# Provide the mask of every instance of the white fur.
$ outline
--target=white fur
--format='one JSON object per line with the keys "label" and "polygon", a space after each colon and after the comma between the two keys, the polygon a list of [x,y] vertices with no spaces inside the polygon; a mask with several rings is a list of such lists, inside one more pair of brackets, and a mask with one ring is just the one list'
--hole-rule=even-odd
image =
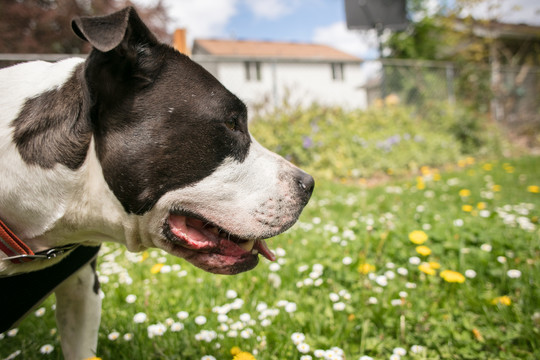
{"label": "white fur", "polygon": [[42,234],[47,230],[63,215],[69,195],[74,189],[77,182],[76,175],[68,169],[62,166],[57,166],[51,170],[45,170],[37,166],[27,165],[22,159],[13,142],[11,123],[18,115],[23,106],[25,101],[46,91],[59,87],[70,77],[75,66],[80,63],[82,59],[69,59],[53,64],[39,61],[21,64],[0,71],[0,139],[0,169],[2,173],[2,180],[0,184],[0,218],[10,226],[14,232],[23,238],[33,238]]}
{"label": "white fur", "polygon": [[[130,226],[129,218],[106,184],[92,143],[85,163],[76,172],[58,163],[53,169],[45,169],[38,166],[26,164],[20,155],[13,141],[12,121],[18,116],[26,101],[44,92],[61,87],[71,76],[76,66],[81,63],[82,59],[76,58],[54,63],[49,63],[40,61],[21,64],[0,71],[0,169],[2,176],[0,183],[0,218],[35,252],[70,243],[99,243],[106,240],[125,242],[124,225]],[[13,266],[10,262],[0,260],[0,273],[9,274],[28,271],[51,265],[56,261],[37,261]]]}
{"label": "white fur", "polygon": [[164,237],[160,234],[163,224],[171,209],[189,211],[201,216],[229,232],[241,237],[252,238],[264,238],[281,231],[295,221],[299,207],[298,200],[294,197],[296,183],[282,175],[295,171],[296,167],[282,158],[271,152],[252,139],[252,143],[247,157],[242,163],[230,158],[226,159],[212,174],[194,185],[168,192],[161,198],[152,211],[144,216],[142,238],[145,247],[160,246]]}
{"label": "white fur", "polygon": [[96,356],[97,341],[100,321],[101,309],[101,299],[99,295],[94,292],[93,287],[95,279],[93,270],[88,263],[76,273],[63,282],[55,291],[56,299],[56,315],[57,323],[61,336],[62,351],[65,359],[84,359]]}

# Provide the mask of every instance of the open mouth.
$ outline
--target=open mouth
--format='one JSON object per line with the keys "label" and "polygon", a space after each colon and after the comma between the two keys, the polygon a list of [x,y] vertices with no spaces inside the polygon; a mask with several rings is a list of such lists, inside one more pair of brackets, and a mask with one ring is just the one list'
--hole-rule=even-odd
{"label": "open mouth", "polygon": [[271,261],[275,261],[275,256],[268,247],[264,239],[248,239],[237,236],[210,222],[204,220],[197,216],[182,214],[170,213],[164,227],[164,233],[169,242],[170,252],[180,256],[206,271],[224,274],[232,274],[249,270],[258,264],[258,253]]}

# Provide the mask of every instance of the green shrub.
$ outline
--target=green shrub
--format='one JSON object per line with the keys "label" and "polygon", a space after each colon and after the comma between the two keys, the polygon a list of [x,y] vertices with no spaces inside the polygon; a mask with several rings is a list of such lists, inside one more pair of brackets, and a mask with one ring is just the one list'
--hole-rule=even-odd
{"label": "green shrub", "polygon": [[262,144],[315,175],[329,179],[369,177],[381,172],[397,174],[417,169],[420,165],[437,166],[455,162],[464,155],[476,155],[486,153],[500,153],[500,139],[493,130],[488,130],[484,120],[465,110],[438,104],[426,107],[421,115],[414,108],[402,106],[391,106],[361,110],[348,111],[338,108],[323,107],[315,104],[306,109],[288,107],[263,116],[256,116],[251,123],[251,131]]}

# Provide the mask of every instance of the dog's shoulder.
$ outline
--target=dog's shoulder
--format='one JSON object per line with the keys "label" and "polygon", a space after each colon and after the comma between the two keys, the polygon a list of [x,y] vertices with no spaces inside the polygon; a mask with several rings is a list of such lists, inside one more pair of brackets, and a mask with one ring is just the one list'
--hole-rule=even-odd
{"label": "dog's shoulder", "polygon": [[[89,122],[82,117],[86,116],[84,95],[84,65],[81,59],[69,59],[56,63],[32,62],[19,65],[2,72],[2,76],[6,81],[2,83],[2,92],[10,92],[8,98],[17,103],[18,113],[12,112],[9,119],[4,119],[4,126],[12,127],[12,137],[22,158],[27,164],[38,165],[44,168],[51,168],[59,163],[71,169],[76,169],[83,163],[91,135]],[[13,104],[6,104],[6,108],[12,108]]]}

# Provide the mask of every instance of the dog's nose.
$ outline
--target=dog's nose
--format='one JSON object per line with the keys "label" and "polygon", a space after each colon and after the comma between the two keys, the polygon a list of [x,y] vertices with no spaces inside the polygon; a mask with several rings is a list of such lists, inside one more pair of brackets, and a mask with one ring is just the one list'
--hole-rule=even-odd
{"label": "dog's nose", "polygon": [[306,204],[310,198],[313,192],[314,188],[314,181],[313,177],[301,170],[300,169],[297,175],[296,180],[297,178],[297,183],[301,192],[305,199]]}

